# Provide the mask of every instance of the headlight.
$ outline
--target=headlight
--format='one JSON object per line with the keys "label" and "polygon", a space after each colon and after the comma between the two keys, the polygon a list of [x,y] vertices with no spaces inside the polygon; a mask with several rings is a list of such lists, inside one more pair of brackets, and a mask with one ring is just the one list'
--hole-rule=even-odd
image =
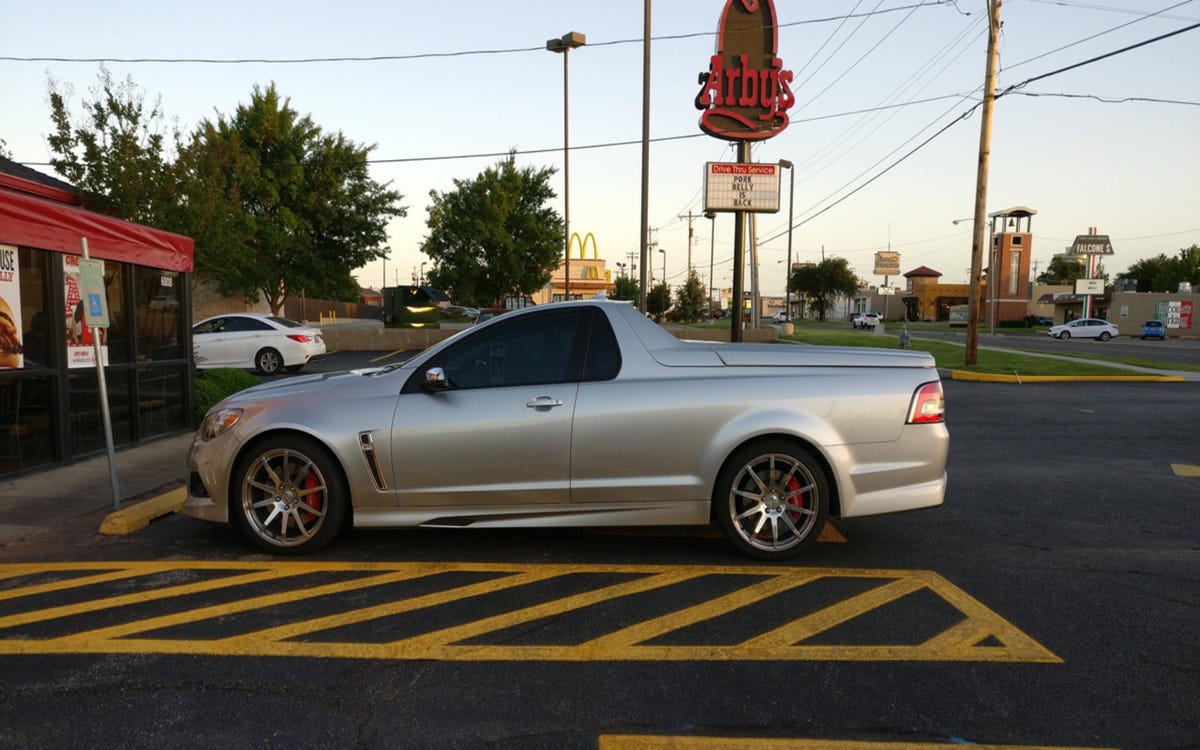
{"label": "headlight", "polygon": [[213,411],[206,415],[199,429],[199,433],[203,439],[211,439],[229,430],[239,421],[243,413],[242,409],[228,407]]}

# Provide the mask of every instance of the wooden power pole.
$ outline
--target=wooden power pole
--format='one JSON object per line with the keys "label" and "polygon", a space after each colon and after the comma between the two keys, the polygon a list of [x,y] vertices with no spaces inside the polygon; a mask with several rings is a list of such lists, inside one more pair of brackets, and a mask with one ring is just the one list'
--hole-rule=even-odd
{"label": "wooden power pole", "polygon": [[[971,262],[967,336],[965,351],[965,365],[969,367],[976,365],[981,301],[981,272],[984,238],[990,145],[994,103],[998,38],[1000,27],[1000,12],[1001,0],[989,0],[989,34],[978,162]],[[991,270],[989,284],[994,283],[995,269]]]}

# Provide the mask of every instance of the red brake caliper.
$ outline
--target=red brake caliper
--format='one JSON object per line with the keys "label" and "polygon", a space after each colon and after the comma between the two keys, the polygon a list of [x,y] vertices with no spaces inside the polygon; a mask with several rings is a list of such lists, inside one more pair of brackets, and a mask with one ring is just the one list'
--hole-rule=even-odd
{"label": "red brake caliper", "polygon": [[[794,476],[789,479],[786,488],[789,494],[789,495],[797,490],[801,486],[797,478]],[[794,521],[800,518],[800,514],[798,511],[788,511]],[[803,500],[803,496],[798,496],[795,502],[797,505],[804,506]]]}
{"label": "red brake caliper", "polygon": [[[315,493],[305,498],[306,504],[315,510],[321,510],[323,499],[323,493]],[[315,473],[310,472],[307,477],[304,484],[305,489],[311,489],[320,485],[320,481]],[[316,516],[306,511],[303,513],[305,523],[312,521]]]}

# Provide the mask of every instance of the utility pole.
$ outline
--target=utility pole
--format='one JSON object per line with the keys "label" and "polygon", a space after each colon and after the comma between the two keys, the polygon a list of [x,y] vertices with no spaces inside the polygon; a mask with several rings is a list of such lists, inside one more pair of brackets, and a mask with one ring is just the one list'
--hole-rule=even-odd
{"label": "utility pole", "polygon": [[678,219],[686,219],[688,222],[688,260],[687,267],[690,276],[692,266],[692,245],[694,240],[693,225],[693,220],[703,217],[698,214],[693,214],[689,211],[687,215],[679,215]]}
{"label": "utility pole", "polygon": [[643,0],[643,47],[642,112],[641,187],[640,237],[641,286],[639,298],[639,308],[644,314],[647,310],[648,278],[649,259],[651,250],[648,246],[649,236],[649,172],[650,92],[651,34],[651,0]]}
{"label": "utility pole", "polygon": [[1000,25],[1000,12],[1001,0],[988,0],[989,19],[988,56],[986,66],[977,174],[976,196],[974,216],[967,336],[965,351],[965,366],[973,366],[977,363],[978,327],[980,318],[981,290],[981,271],[983,248],[991,133],[995,94],[997,47]]}

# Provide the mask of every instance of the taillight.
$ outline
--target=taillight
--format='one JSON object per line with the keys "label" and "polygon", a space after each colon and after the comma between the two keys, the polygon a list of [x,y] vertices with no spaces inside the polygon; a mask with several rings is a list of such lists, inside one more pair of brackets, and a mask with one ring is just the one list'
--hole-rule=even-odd
{"label": "taillight", "polygon": [[290,334],[286,337],[300,343],[307,343],[310,339],[310,337],[305,335],[299,334]]}
{"label": "taillight", "polygon": [[907,419],[908,424],[940,423],[944,421],[944,397],[941,382],[937,381],[921,385],[913,395]]}

